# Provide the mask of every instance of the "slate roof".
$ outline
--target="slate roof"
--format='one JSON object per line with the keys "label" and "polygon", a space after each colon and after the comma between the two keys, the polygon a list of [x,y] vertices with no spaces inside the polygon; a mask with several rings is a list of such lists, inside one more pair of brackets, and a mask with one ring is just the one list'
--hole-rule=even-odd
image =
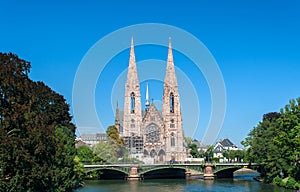
{"label": "slate roof", "polygon": [[230,147],[234,146],[234,145],[230,140],[226,138],[227,139],[225,139],[220,142],[222,145],[222,146],[226,147]]}

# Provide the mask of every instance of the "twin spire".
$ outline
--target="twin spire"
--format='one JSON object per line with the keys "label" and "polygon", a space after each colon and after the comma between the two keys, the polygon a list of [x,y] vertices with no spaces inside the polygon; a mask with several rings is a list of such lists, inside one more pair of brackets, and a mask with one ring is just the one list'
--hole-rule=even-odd
{"label": "twin spire", "polygon": [[[170,86],[173,85],[177,86],[177,80],[175,75],[174,62],[173,58],[172,47],[171,39],[169,36],[168,51],[168,55],[167,62],[166,73],[164,83]],[[137,72],[135,56],[134,47],[134,40],[132,36],[131,40],[130,55],[128,72],[127,79],[127,83],[125,84],[130,84],[139,85],[138,77]],[[148,109],[150,105],[149,92],[148,87],[148,83],[147,81],[146,94],[146,109]]]}

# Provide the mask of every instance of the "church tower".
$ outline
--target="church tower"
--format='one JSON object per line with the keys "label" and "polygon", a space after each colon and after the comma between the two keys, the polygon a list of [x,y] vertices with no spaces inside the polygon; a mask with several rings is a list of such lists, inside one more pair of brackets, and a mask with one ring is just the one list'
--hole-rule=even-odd
{"label": "church tower", "polygon": [[137,73],[135,56],[133,39],[132,37],[131,43],[130,56],[128,70],[127,78],[125,88],[124,107],[123,128],[123,133],[120,134],[123,136],[130,136],[134,135],[136,136],[140,136],[141,132],[142,113],[141,108],[141,103],[140,86]]}
{"label": "church tower", "polygon": [[172,49],[171,40],[169,38],[168,56],[167,61],[166,73],[164,81],[164,86],[162,106],[162,114],[164,122],[165,127],[166,159],[174,159],[177,161],[184,161],[186,156],[185,149],[183,145],[184,139],[184,135],[182,127],[182,118],[180,106],[180,96],[179,96],[177,80],[175,72]]}

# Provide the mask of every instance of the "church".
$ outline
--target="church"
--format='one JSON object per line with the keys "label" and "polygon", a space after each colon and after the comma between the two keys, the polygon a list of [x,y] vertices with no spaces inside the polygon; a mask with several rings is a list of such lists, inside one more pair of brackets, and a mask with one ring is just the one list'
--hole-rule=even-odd
{"label": "church", "polygon": [[164,163],[171,160],[182,162],[185,161],[187,154],[187,149],[185,145],[183,128],[182,127],[182,116],[180,106],[180,99],[174,65],[171,41],[169,40],[167,63],[166,64],[166,72],[164,82],[162,100],[162,110],[158,110],[156,106],[149,102],[148,83],[146,89],[146,95],[145,110],[142,110],[140,87],[140,83],[138,77],[135,56],[133,39],[132,38],[131,43],[129,63],[126,84],[125,84],[124,107],[123,111],[119,110],[117,104],[115,120],[115,123],[120,135],[124,140],[130,152],[131,156],[138,158],[147,163]]}

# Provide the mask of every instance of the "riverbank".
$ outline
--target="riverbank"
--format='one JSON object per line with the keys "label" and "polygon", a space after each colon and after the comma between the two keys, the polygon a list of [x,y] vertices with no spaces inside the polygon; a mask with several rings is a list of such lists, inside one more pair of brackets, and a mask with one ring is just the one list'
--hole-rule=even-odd
{"label": "riverbank", "polygon": [[[283,179],[279,177],[276,177],[274,178],[272,183],[269,184],[271,185],[275,185],[285,189],[298,190],[300,189],[300,183],[296,182],[294,178],[288,177]],[[259,182],[264,183],[263,177],[262,179],[260,176],[257,176],[253,178],[254,180]]]}

